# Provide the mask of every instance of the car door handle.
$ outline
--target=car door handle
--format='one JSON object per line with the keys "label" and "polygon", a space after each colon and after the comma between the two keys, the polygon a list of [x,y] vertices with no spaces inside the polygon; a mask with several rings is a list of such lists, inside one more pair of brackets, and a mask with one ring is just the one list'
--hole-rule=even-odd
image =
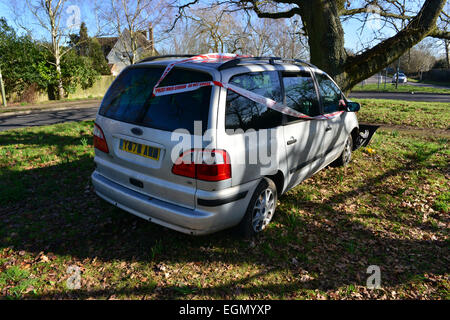
{"label": "car door handle", "polygon": [[293,144],[297,142],[297,141],[298,140],[293,137],[291,137],[290,140],[287,141],[287,145],[289,145]]}
{"label": "car door handle", "polygon": [[329,126],[327,127],[326,127],[325,131],[327,132],[332,130],[332,128],[333,127]]}

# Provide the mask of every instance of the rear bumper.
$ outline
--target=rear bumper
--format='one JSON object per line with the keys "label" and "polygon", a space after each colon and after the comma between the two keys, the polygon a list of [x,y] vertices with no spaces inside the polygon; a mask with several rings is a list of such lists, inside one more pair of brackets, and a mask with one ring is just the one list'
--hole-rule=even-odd
{"label": "rear bumper", "polygon": [[[112,181],[95,171],[91,177],[97,195],[112,204],[141,218],[186,234],[197,235],[207,234],[231,227],[239,223],[243,216],[250,200],[251,196],[259,181],[257,180],[238,186],[219,191],[207,192],[209,191],[199,191],[199,202],[196,209],[191,209],[163,201],[140,193],[118,184]],[[223,203],[222,199],[228,199],[230,202]],[[218,199],[216,203],[214,199]]]}

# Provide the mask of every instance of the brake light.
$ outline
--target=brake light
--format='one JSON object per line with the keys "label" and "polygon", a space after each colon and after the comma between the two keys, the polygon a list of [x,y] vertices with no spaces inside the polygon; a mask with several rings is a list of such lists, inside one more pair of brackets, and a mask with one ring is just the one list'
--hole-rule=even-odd
{"label": "brake light", "polygon": [[206,181],[220,181],[232,178],[231,177],[231,166],[228,153],[224,150],[207,150],[191,149],[191,150],[184,152],[176,161],[172,168],[172,173],[178,175]]}
{"label": "brake light", "polygon": [[102,129],[98,125],[94,123],[94,128],[93,132],[94,138],[94,147],[103,152],[108,153],[109,153],[109,151],[107,143],[104,135]]}

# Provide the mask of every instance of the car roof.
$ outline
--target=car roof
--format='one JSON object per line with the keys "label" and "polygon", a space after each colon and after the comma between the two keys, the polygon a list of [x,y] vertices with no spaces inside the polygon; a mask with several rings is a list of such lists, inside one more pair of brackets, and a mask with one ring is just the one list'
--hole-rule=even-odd
{"label": "car roof", "polygon": [[178,62],[176,66],[185,67],[191,69],[209,70],[208,71],[214,70],[218,71],[245,66],[279,66],[275,69],[283,70],[292,69],[289,67],[296,67],[296,69],[300,67],[300,70],[306,70],[305,66],[308,67],[313,71],[322,73],[322,71],[308,62],[301,60],[289,59],[285,59],[277,57],[247,57],[231,59],[228,59],[223,62],[217,62],[217,60],[207,61],[202,60],[200,61],[192,60],[190,61],[180,62],[188,58],[187,54],[182,56],[167,56],[151,57],[138,62],[139,65],[151,65],[166,66],[174,62]]}

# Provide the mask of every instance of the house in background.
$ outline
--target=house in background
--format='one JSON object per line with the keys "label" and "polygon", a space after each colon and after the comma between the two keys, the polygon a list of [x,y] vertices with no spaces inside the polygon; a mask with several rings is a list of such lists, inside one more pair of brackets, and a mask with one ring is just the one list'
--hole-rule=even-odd
{"label": "house in background", "polygon": [[[119,37],[99,37],[97,38],[102,48],[105,57],[111,70],[111,75],[117,76],[126,66],[130,65],[130,56],[132,55],[130,31],[125,28]],[[137,31],[137,39],[136,62],[146,56],[150,56],[158,54],[154,47],[153,36],[153,30],[151,26],[148,31]]]}

